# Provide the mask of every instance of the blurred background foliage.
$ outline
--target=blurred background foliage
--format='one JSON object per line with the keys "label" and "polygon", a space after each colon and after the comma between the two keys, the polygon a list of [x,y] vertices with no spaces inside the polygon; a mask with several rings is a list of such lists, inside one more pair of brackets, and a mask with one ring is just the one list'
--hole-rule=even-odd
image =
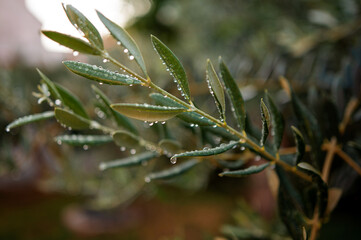
{"label": "blurred background foliage", "polygon": [[[105,159],[118,158],[124,154],[112,144],[88,150],[57,145],[52,138],[64,131],[56,122],[50,121],[29,125],[0,135],[0,208],[2,215],[0,222],[0,239],[77,239],[87,236],[93,239],[188,239],[211,239],[215,236],[227,235],[231,239],[248,239],[252,237],[281,239],[286,230],[278,223],[275,201],[267,184],[267,177],[263,174],[245,179],[220,179],[208,168],[196,168],[189,173],[174,180],[160,184],[145,184],[138,170],[124,169],[102,173],[98,169],[98,163]],[[257,109],[253,114],[251,110],[249,118],[261,124],[258,118],[258,101],[264,89],[268,89],[276,95],[277,102],[283,106],[287,125],[295,121],[287,105],[287,98],[278,83],[278,77],[282,75],[289,79],[296,91],[320,119],[327,117],[341,118],[347,103],[352,96],[360,99],[361,64],[361,3],[355,0],[321,1],[302,0],[292,1],[276,0],[272,1],[200,0],[153,0],[146,15],[130,19],[127,29],[136,40],[142,51],[153,79],[170,92],[175,92],[172,82],[152,49],[149,37],[150,33],[162,39],[176,54],[184,65],[190,80],[191,91],[200,108],[210,112],[214,111],[204,79],[205,59],[209,58],[214,61],[221,55],[228,64],[241,89],[249,109]],[[78,96],[92,116],[101,118],[101,109],[92,110],[93,101],[90,85],[85,84],[85,80],[67,72],[61,63],[62,59],[84,59],[88,62],[107,65],[100,60],[86,56],[75,57],[70,54],[58,54],[46,52],[40,45],[40,39],[33,37],[31,41],[19,43],[38,51],[24,52],[20,48],[1,57],[0,80],[0,128],[4,130],[6,125],[17,117],[47,110],[45,105],[38,105],[31,93],[36,90],[39,78],[34,67],[38,67],[54,81],[62,84]],[[357,239],[361,236],[357,228],[360,223],[360,178],[355,176],[348,182],[336,181],[346,190],[340,203],[330,221],[321,231],[320,239],[337,239],[347,233],[348,239]],[[124,89],[104,87],[104,91],[115,101],[144,99],[147,91],[136,87]],[[353,115],[353,131],[346,138],[360,140],[361,109]],[[5,44],[19,36],[2,27],[1,42],[3,50],[9,45]],[[120,60],[126,57],[112,40],[108,39],[104,42]],[[23,11],[28,19],[32,19],[21,0],[13,15],[19,16],[18,11]],[[26,21],[25,17],[11,24],[21,32]],[[196,140],[190,135],[185,135],[190,145],[197,146]],[[0,6],[4,9],[9,9],[10,2],[2,0]],[[41,25],[35,21],[34,34],[38,34]],[[347,169],[338,177],[355,174]],[[280,235],[268,235],[275,228]],[[143,1],[127,1],[135,6]],[[285,146],[293,144],[291,140],[283,142]],[[327,106],[335,107],[337,111],[332,112]],[[292,139],[289,130],[285,139]],[[155,129],[153,135],[159,134]]]}

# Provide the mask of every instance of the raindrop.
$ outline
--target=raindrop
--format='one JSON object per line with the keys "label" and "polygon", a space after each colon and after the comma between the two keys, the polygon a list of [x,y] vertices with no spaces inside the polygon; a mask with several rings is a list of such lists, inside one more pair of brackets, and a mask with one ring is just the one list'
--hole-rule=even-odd
{"label": "raindrop", "polygon": [[131,149],[130,152],[130,154],[134,155],[136,152],[136,150],[135,149]]}
{"label": "raindrop", "polygon": [[163,126],[166,122],[167,121],[162,121],[161,123]]}
{"label": "raindrop", "polygon": [[89,146],[87,145],[83,145],[83,149],[86,150],[90,149],[89,148]]}
{"label": "raindrop", "polygon": [[134,60],[135,57],[132,55],[130,55],[129,58],[129,60]]}
{"label": "raindrop", "polygon": [[73,54],[73,56],[78,56],[79,54],[79,52],[78,51],[74,51]]}
{"label": "raindrop", "polygon": [[245,150],[245,147],[243,146],[241,146],[240,150],[243,151]]}
{"label": "raindrop", "polygon": [[99,85],[103,85],[103,82],[99,82]]}
{"label": "raindrop", "polygon": [[170,160],[171,164],[176,164],[177,160],[177,158],[175,157],[171,157]]}
{"label": "raindrop", "polygon": [[149,126],[153,126],[153,124],[155,123],[151,122],[150,121]]}
{"label": "raindrop", "polygon": [[103,63],[105,63],[109,62],[109,60],[105,58],[104,60],[103,58]]}
{"label": "raindrop", "polygon": [[120,151],[125,151],[126,149],[126,147],[122,146],[121,148],[120,146]]}
{"label": "raindrop", "polygon": [[61,100],[60,99],[56,99],[55,101],[55,105],[60,106],[61,104]]}
{"label": "raindrop", "polygon": [[218,125],[213,125],[212,128],[216,128],[217,126]]}
{"label": "raindrop", "polygon": [[120,46],[121,44],[121,42],[119,41],[117,41],[117,45]]}
{"label": "raindrop", "polygon": [[4,130],[6,130],[6,132],[10,132],[10,128],[8,127]]}
{"label": "raindrop", "polygon": [[123,51],[124,53],[128,53],[130,51],[128,49],[124,49]]}
{"label": "raindrop", "polygon": [[146,183],[150,183],[151,181],[152,180],[148,177],[145,177],[144,180]]}

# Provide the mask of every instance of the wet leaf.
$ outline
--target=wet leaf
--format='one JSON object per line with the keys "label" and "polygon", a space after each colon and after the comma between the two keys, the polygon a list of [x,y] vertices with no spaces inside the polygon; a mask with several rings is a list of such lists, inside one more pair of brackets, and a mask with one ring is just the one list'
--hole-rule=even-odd
{"label": "wet leaf", "polygon": [[261,113],[262,127],[262,136],[260,141],[260,145],[262,146],[264,145],[269,133],[270,120],[270,116],[269,111],[266,105],[264,104],[263,99],[261,99],[260,108]]}
{"label": "wet leaf", "polygon": [[[185,113],[180,113],[177,117],[188,123],[195,124],[201,126],[210,126],[215,124],[211,121],[205,118],[201,115],[197,113],[193,112],[183,112]],[[173,107],[177,107],[186,109],[185,107],[171,99],[170,98],[158,93],[153,93],[149,95],[155,102],[155,103],[159,105]]]}
{"label": "wet leaf", "polygon": [[79,115],[72,112],[71,111],[59,108],[55,108],[55,116],[58,121],[62,124],[73,129],[80,130],[82,129],[86,129],[90,127],[90,120],[87,119],[82,117]]}
{"label": "wet leaf", "polygon": [[295,140],[297,152],[296,155],[296,164],[300,163],[304,155],[305,151],[305,146],[304,139],[301,133],[296,127],[292,126],[291,127]]}
{"label": "wet leaf", "polygon": [[114,38],[120,43],[123,45],[125,49],[128,49],[130,55],[133,56],[135,60],[145,75],[148,76],[143,58],[141,53],[137,45],[133,39],[128,33],[127,31],[113,22],[97,11],[98,16]]}
{"label": "wet leaf", "polygon": [[221,83],[210,60],[209,59],[207,60],[206,77],[208,86],[210,90],[211,95],[214,97],[216,104],[218,110],[223,120],[225,119],[225,98],[222,84]]}
{"label": "wet leaf", "polygon": [[184,69],[182,65],[178,59],[170,49],[156,37],[152,35],[151,38],[152,43],[155,49],[159,55],[161,59],[165,64],[170,73],[177,83],[182,94],[186,100],[190,101],[190,94],[187,77]]}
{"label": "wet leaf", "polygon": [[15,120],[6,126],[6,131],[8,132],[12,129],[16,127],[18,127],[27,124],[39,121],[44,120],[51,118],[53,118],[55,115],[53,111],[49,111],[41,113],[26,116],[19,118]]}
{"label": "wet leaf", "polygon": [[186,109],[182,108],[162,106],[151,105],[147,104],[139,104],[123,103],[119,103],[117,104],[112,104],[111,107],[122,114],[123,114],[128,117],[144,121],[154,122],[155,121],[165,121],[169,119],[174,117],[180,113],[187,111]]}
{"label": "wet leaf", "polygon": [[137,148],[139,145],[139,141],[140,141],[139,137],[138,137],[132,133],[127,131],[119,130],[119,131],[114,132],[112,136],[115,143],[117,145],[121,147],[132,148]]}
{"label": "wet leaf", "polygon": [[99,33],[92,23],[79,11],[71,5],[65,5],[67,6],[62,5],[70,21],[76,29],[83,33],[85,38],[88,39],[91,44],[101,50],[105,49],[104,48],[102,39]]}
{"label": "wet leaf", "polygon": [[249,167],[245,169],[238,170],[232,171],[226,171],[219,174],[219,176],[224,177],[222,176],[235,177],[242,177],[247,176],[249,175],[258,173],[262,171],[267,168],[270,164],[269,162],[264,164],[258,165],[254,165]]}
{"label": "wet leaf", "polygon": [[125,158],[108,162],[104,162],[100,163],[99,168],[101,170],[106,170],[112,168],[126,167],[144,164],[146,162],[158,156],[159,155],[155,152],[145,152]]}
{"label": "wet leaf", "polygon": [[187,161],[179,164],[173,167],[157,172],[150,173],[150,174],[145,177],[145,180],[148,182],[152,180],[159,179],[167,179],[175,177],[184,173],[188,171],[199,163],[199,161],[194,159]]}
{"label": "wet leaf", "polygon": [[265,100],[268,106],[269,111],[271,116],[271,127],[272,125],[271,131],[274,141],[274,146],[276,152],[280,147],[282,141],[284,129],[284,121],[283,117],[274,103],[267,91],[265,93]]}
{"label": "wet leaf", "polygon": [[55,141],[59,144],[65,143],[71,145],[76,146],[80,146],[89,145],[87,146],[95,145],[99,145],[111,142],[114,141],[112,137],[108,135],[62,135],[54,138]]}
{"label": "wet leaf", "polygon": [[96,86],[92,85],[92,88],[95,93],[97,97],[97,100],[101,102],[110,113],[111,111],[111,113],[115,120],[118,126],[122,127],[127,130],[133,133],[134,134],[138,135],[138,131],[128,118],[116,111],[112,108],[110,107],[111,103],[107,96],[98,88]]}
{"label": "wet leaf", "polygon": [[233,107],[237,122],[239,124],[241,131],[245,130],[245,125],[246,113],[243,98],[239,88],[234,79],[231,75],[228,68],[227,67],[221,58],[220,57],[219,62],[221,77],[225,85],[225,88],[227,92],[229,98]]}
{"label": "wet leaf", "polygon": [[79,99],[68,90],[60,85],[55,83],[54,84],[58,92],[63,100],[63,105],[67,106],[70,109],[75,113],[85,118],[89,119],[89,117],[82,104]]}
{"label": "wet leaf", "polygon": [[89,64],[72,61],[63,61],[64,65],[72,72],[78,75],[82,76],[91,80],[94,80],[100,83],[100,84],[105,83],[103,84],[118,85],[126,85],[139,84],[142,82],[137,79],[128,75],[122,74],[108,70],[102,68],[95,65],[91,65]]}
{"label": "wet leaf", "polygon": [[193,157],[210,156],[220,154],[234,148],[235,147],[240,143],[235,141],[230,141],[230,142],[226,144],[222,144],[219,146],[212,148],[205,148],[201,150],[197,150],[175,154],[173,157],[172,155],[172,159],[176,159],[182,157]]}
{"label": "wet leaf", "polygon": [[100,51],[95,48],[94,48],[86,42],[78,38],[57,32],[53,31],[41,31],[45,36],[54,41],[66,47],[78,52],[86,54],[96,55],[100,55]]}

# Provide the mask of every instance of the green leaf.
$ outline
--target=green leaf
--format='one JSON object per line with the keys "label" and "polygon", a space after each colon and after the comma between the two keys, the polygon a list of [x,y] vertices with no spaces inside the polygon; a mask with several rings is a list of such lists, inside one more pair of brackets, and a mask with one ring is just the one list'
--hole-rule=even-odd
{"label": "green leaf", "polygon": [[177,141],[169,139],[162,139],[158,144],[164,151],[165,149],[165,154],[174,154],[178,153],[181,149],[181,144]]}
{"label": "green leaf", "polygon": [[269,133],[270,120],[270,116],[269,111],[267,107],[263,101],[263,99],[261,99],[260,106],[261,115],[262,123],[262,136],[260,141],[260,145],[262,146],[264,145],[266,140]]}
{"label": "green leaf", "polygon": [[91,44],[95,47],[101,50],[105,49],[104,48],[102,39],[99,33],[92,23],[79,11],[71,5],[65,5],[67,6],[62,5],[70,21],[77,30],[81,31],[84,35],[85,38],[88,39]]}
{"label": "green leaf", "polygon": [[283,117],[274,103],[272,99],[266,89],[265,94],[265,100],[269,108],[268,107],[271,117],[271,126],[272,124],[271,132],[273,136],[274,142],[274,147],[277,152],[280,147],[282,141],[284,129],[284,121]]}
{"label": "green leaf", "polygon": [[242,177],[247,176],[249,175],[258,173],[262,171],[267,168],[270,164],[269,162],[259,165],[255,165],[248,167],[249,168],[233,171],[226,171],[219,174],[219,176],[224,177],[222,176],[235,177]]}
{"label": "green leaf", "polygon": [[108,162],[104,162],[100,163],[99,168],[100,170],[104,170],[112,168],[126,167],[143,164],[147,162],[153,158],[158,156],[158,153],[154,152],[145,152],[125,158]]}
{"label": "green leaf", "polygon": [[207,83],[210,90],[211,95],[214,97],[218,111],[219,111],[222,120],[225,120],[225,98],[222,84],[221,83],[210,60],[209,59],[207,60],[206,77]]}
{"label": "green leaf", "polygon": [[121,147],[131,148],[135,148],[139,147],[139,143],[140,141],[139,137],[138,137],[132,133],[127,131],[120,130],[115,132],[114,132],[112,136],[115,143],[117,145]]}
{"label": "green leaf", "polygon": [[41,31],[45,36],[54,41],[58,43],[75,51],[82,53],[94,55],[101,55],[100,51],[95,48],[94,48],[86,42],[78,38],[57,32],[53,31]]}
{"label": "green leaf", "polygon": [[301,133],[296,127],[292,126],[291,127],[292,131],[294,136],[297,150],[296,157],[296,164],[300,163],[304,155],[305,151],[305,146],[304,139]]}
{"label": "green leaf", "polygon": [[172,163],[176,163],[177,159],[181,157],[193,157],[210,156],[220,154],[229,150],[235,147],[240,143],[236,141],[230,141],[229,143],[225,144],[221,144],[221,145],[214,148],[205,148],[201,150],[197,150],[175,154],[176,155],[172,156],[171,161]]}
{"label": "green leaf", "polygon": [[91,123],[89,119],[84,118],[79,115],[72,112],[71,111],[59,108],[55,108],[55,116],[58,121],[62,124],[73,129],[78,130],[85,129],[89,128]]}
{"label": "green leaf", "polygon": [[182,95],[186,100],[190,101],[190,94],[187,77],[184,69],[182,65],[178,59],[168,47],[157,38],[156,37],[152,35],[151,38],[152,43],[155,49],[159,55],[161,59],[165,64],[171,75],[174,79],[178,85],[178,86],[181,91]]}
{"label": "green leaf", "polygon": [[54,138],[55,141],[59,144],[65,143],[71,145],[76,146],[80,146],[89,145],[87,146],[94,145],[99,145],[111,142],[114,141],[112,137],[108,135],[62,135]]}
{"label": "green leaf", "polygon": [[[214,125],[214,123],[208,119],[197,113],[193,112],[183,112],[185,113],[180,113],[177,117],[188,123],[195,124],[201,126],[209,126]],[[159,105],[173,107],[177,107],[186,109],[185,107],[171,99],[170,98],[158,93],[153,93],[149,95],[155,102],[155,103]]]}
{"label": "green leaf", "polygon": [[228,68],[227,67],[221,58],[219,60],[221,77],[225,85],[225,88],[231,101],[231,103],[233,107],[236,118],[241,130],[244,131],[245,129],[246,114],[243,97],[242,96],[239,88],[234,79],[231,75]]}
{"label": "green leaf", "polygon": [[113,22],[111,21],[99,12],[97,11],[98,16],[114,38],[122,44],[129,52],[134,58],[145,75],[148,76],[143,58],[137,45],[133,39],[128,33],[127,31]]}
{"label": "green leaf", "polygon": [[123,103],[120,103],[116,104],[112,104],[111,107],[122,114],[123,114],[128,117],[144,121],[154,122],[155,121],[165,121],[176,116],[178,114],[187,111],[186,109],[182,108],[162,106],[158,106],[146,104],[139,104]]}
{"label": "green leaf", "polygon": [[67,106],[68,107],[75,113],[87,119],[89,119],[89,117],[84,108],[82,104],[79,99],[68,90],[60,85],[55,83],[54,84],[58,92],[63,100],[63,105]]}
{"label": "green leaf", "polygon": [[139,84],[142,82],[137,79],[128,75],[120,74],[116,72],[110,71],[94,65],[72,61],[63,61],[64,65],[71,71],[76,74],[82,76],[91,80],[95,80],[101,84],[103,83],[113,85],[126,85]]}
{"label": "green leaf", "polygon": [[195,159],[193,159],[179,164],[173,167],[157,172],[150,173],[150,174],[145,177],[145,181],[148,182],[152,181],[150,180],[161,179],[167,179],[175,177],[184,173],[188,171],[199,163],[199,161]]}
{"label": "green leaf", "polygon": [[43,81],[47,86],[51,95],[52,95],[55,100],[59,99],[62,103],[63,101],[63,100],[54,83],[44,74],[38,69],[37,70],[40,76]]}
{"label": "green leaf", "polygon": [[26,124],[34,122],[51,118],[55,116],[54,112],[52,111],[49,111],[41,113],[25,116],[17,119],[12,122],[6,126],[6,131],[8,132],[12,129]]}
{"label": "green leaf", "polygon": [[138,135],[138,131],[128,118],[116,111],[112,108],[110,107],[111,103],[107,96],[97,87],[93,85],[92,84],[92,88],[96,95],[97,100],[102,103],[105,107],[113,116],[118,126],[122,127],[127,130],[133,133],[134,134]]}

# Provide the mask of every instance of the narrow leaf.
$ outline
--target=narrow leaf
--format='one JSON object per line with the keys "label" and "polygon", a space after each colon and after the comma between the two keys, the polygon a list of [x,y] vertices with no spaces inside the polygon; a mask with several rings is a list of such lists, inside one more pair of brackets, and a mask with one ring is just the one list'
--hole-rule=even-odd
{"label": "narrow leaf", "polygon": [[45,36],[54,41],[58,43],[75,51],[82,53],[94,55],[100,55],[100,51],[90,45],[86,42],[78,38],[57,32],[53,31],[41,31]]}
{"label": "narrow leaf", "polygon": [[282,141],[284,129],[284,121],[283,117],[270,96],[266,90],[265,92],[265,100],[269,108],[269,110],[271,117],[271,126],[272,124],[271,132],[273,136],[274,142],[274,146],[276,152],[280,147]]}
{"label": "narrow leaf", "polygon": [[182,94],[186,100],[190,101],[190,94],[187,77],[184,69],[182,65],[178,59],[168,47],[157,38],[156,37],[152,35],[151,38],[152,43],[155,49],[159,55],[161,59],[165,64],[171,75],[174,78],[180,89]]}
{"label": "narrow leaf", "polygon": [[131,132],[119,130],[112,134],[113,139],[116,144],[117,145],[121,147],[132,148],[137,148],[139,145],[139,141],[140,141],[139,137],[138,137],[132,133]]}
{"label": "narrow leaf", "polygon": [[219,79],[210,60],[208,58],[207,62],[206,75],[207,84],[211,94],[215,100],[217,108],[221,116],[221,119],[224,120],[225,118],[225,98],[223,88]]}
{"label": "narrow leaf", "polygon": [[134,58],[145,75],[148,76],[143,58],[139,49],[137,45],[133,39],[128,33],[127,31],[110,20],[104,16],[104,15],[97,11],[98,16],[114,38],[122,44],[129,52]]}
{"label": "narrow leaf", "polygon": [[297,150],[296,157],[296,166],[301,161],[304,155],[305,151],[305,146],[304,139],[301,133],[296,127],[292,126],[291,127],[292,131],[294,136]]}
{"label": "narrow leaf", "polygon": [[38,69],[37,70],[40,76],[43,81],[47,86],[51,95],[52,95],[55,100],[59,99],[62,103],[63,101],[63,100],[54,83],[44,74]]}
{"label": "narrow leaf", "polygon": [[68,90],[60,85],[55,83],[54,84],[58,92],[63,100],[63,104],[68,107],[75,113],[85,118],[89,119],[89,117],[82,104],[79,99]]}
{"label": "narrow leaf", "polygon": [[116,104],[112,104],[111,107],[122,114],[131,118],[137,119],[140,120],[152,122],[157,121],[165,121],[176,116],[178,114],[187,111],[186,109],[182,108],[162,106],[158,106],[146,104],[139,104],[123,103],[120,103]]}
{"label": "narrow leaf", "polygon": [[167,179],[175,177],[184,173],[188,171],[199,163],[199,161],[195,159],[193,159],[179,164],[173,167],[166,169],[162,171],[156,172],[151,173],[145,177],[145,181],[148,182],[152,180],[159,179]]}
{"label": "narrow leaf", "polygon": [[86,129],[90,127],[90,120],[87,119],[82,117],[79,115],[72,112],[71,111],[59,108],[55,108],[55,116],[58,121],[62,124],[73,129],[80,130],[82,129]]}
{"label": "narrow leaf", "polygon": [[[205,118],[199,114],[194,112],[185,112],[178,115],[176,116],[186,122],[193,124],[196,124],[200,126],[209,126],[214,125],[214,123],[208,119]],[[170,98],[158,93],[153,93],[149,95],[155,102],[155,103],[159,105],[173,107],[177,107],[186,109],[185,107],[171,99]]]}
{"label": "narrow leaf", "polygon": [[111,142],[113,141],[113,137],[106,135],[62,135],[54,138],[55,141],[59,144],[65,143],[71,145],[76,146],[80,146],[89,145],[87,146],[94,145],[99,145]]}
{"label": "narrow leaf", "polygon": [[104,69],[95,65],[91,65],[89,64],[72,61],[63,61],[64,65],[71,71],[74,73],[89,79],[94,80],[102,84],[103,83],[113,85],[126,85],[139,84],[142,82],[137,79],[128,75],[120,74],[119,73]]}
{"label": "narrow leaf", "polygon": [[225,88],[228,94],[230,100],[233,107],[235,116],[238,123],[242,131],[245,130],[246,110],[245,112],[244,101],[242,95],[239,88],[234,79],[231,75],[228,68],[227,67],[221,58],[219,60],[221,77],[225,85]]}
{"label": "narrow leaf", "polygon": [[112,168],[125,167],[126,167],[143,164],[143,163],[147,162],[153,158],[158,156],[159,155],[155,152],[146,152],[139,154],[135,155],[125,158],[108,162],[104,162],[100,163],[99,168],[100,170],[104,170]]}
{"label": "narrow leaf", "polygon": [[258,165],[254,165],[245,169],[233,171],[226,171],[219,174],[219,176],[224,177],[222,176],[235,177],[242,177],[247,176],[253,174],[259,173],[260,172],[267,168],[270,164],[269,162],[264,164]]}
{"label": "narrow leaf", "polygon": [[177,159],[177,158],[184,157],[193,157],[210,156],[220,154],[229,150],[235,147],[240,143],[235,141],[231,141],[227,144],[221,144],[220,146],[213,148],[205,148],[201,150],[198,150],[180,153],[179,154],[175,154],[171,159],[171,161],[175,162]]}
{"label": "narrow leaf", "polygon": [[85,38],[88,39],[91,44],[101,50],[105,49],[104,48],[102,39],[99,33],[92,23],[79,11],[71,5],[65,5],[67,6],[63,6],[66,13],[70,21],[77,30],[81,31],[84,35]]}
{"label": "narrow leaf", "polygon": [[6,126],[6,131],[8,132],[12,129],[26,124],[34,122],[51,118],[55,116],[54,112],[52,111],[48,111],[46,112],[40,113],[26,116],[19,118],[15,120]]}
{"label": "narrow leaf", "polygon": [[269,111],[267,107],[263,101],[263,99],[261,99],[260,107],[262,123],[262,136],[260,141],[260,145],[262,146],[264,145],[269,133],[270,120],[270,116]]}

